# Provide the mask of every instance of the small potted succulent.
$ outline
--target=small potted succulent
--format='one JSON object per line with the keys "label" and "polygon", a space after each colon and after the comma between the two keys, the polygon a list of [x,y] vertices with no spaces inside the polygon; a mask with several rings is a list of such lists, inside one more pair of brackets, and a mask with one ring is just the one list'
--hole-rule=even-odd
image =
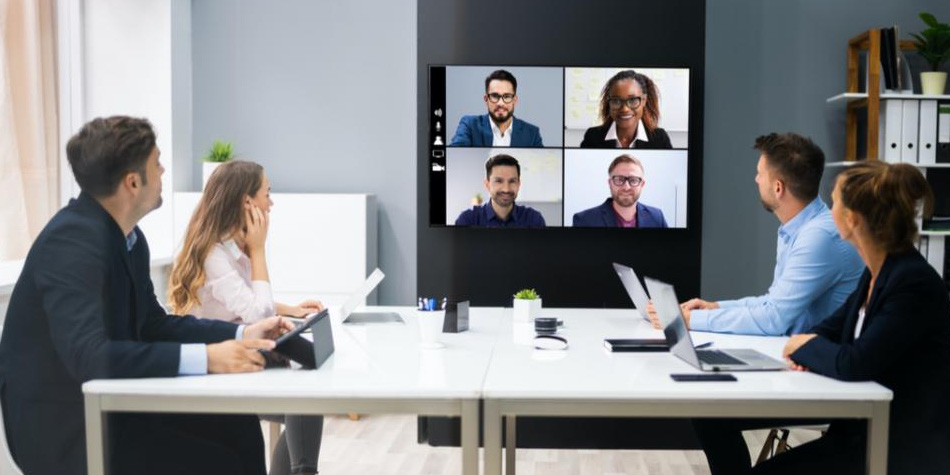
{"label": "small potted succulent", "polygon": [[513,320],[516,322],[533,322],[535,318],[539,317],[542,309],[542,299],[534,289],[523,289],[514,294],[513,307]]}
{"label": "small potted succulent", "polygon": [[203,178],[202,189],[206,185],[209,178],[215,169],[223,163],[231,160],[234,156],[233,144],[230,142],[226,142],[215,140],[208,153],[202,160],[203,164],[202,170]]}
{"label": "small potted succulent", "polygon": [[940,95],[944,93],[947,79],[947,72],[939,71],[942,64],[950,60],[950,25],[938,22],[932,14],[924,12],[919,15],[928,28],[918,34],[910,33],[914,40],[914,45],[919,55],[924,58],[931,67],[931,71],[921,73],[921,86],[923,94]]}

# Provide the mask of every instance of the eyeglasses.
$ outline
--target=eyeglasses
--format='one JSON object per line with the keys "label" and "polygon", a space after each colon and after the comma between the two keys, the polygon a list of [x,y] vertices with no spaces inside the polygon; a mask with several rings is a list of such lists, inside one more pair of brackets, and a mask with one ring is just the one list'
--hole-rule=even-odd
{"label": "eyeglasses", "polygon": [[622,99],[615,97],[611,97],[608,99],[608,103],[611,109],[619,109],[625,104],[628,108],[633,109],[638,108],[642,101],[643,96],[634,96],[626,99]]}
{"label": "eyeglasses", "polygon": [[488,96],[489,100],[493,103],[496,103],[500,100],[507,104],[512,102],[515,96],[515,94],[506,93],[508,94],[489,93]]}
{"label": "eyeglasses", "polygon": [[623,187],[625,183],[629,183],[630,187],[636,187],[640,186],[643,182],[643,178],[636,176],[627,176],[615,175],[610,177],[612,184],[618,187]]}

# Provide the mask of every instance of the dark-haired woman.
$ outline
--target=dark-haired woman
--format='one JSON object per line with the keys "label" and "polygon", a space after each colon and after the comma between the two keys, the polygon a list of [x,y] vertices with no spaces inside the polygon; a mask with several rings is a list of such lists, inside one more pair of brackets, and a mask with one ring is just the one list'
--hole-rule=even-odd
{"label": "dark-haired woman", "polygon": [[[869,162],[847,168],[838,176],[833,193],[833,217],[840,236],[854,245],[867,267],[857,288],[842,307],[805,334],[791,336],[783,352],[794,370],[813,372],[844,381],[874,381],[894,391],[890,408],[888,470],[891,475],[948,473],[950,466],[950,296],[940,277],[913,246],[918,234],[915,219],[920,209],[929,210],[933,199],[926,180],[915,166]],[[864,421],[833,421],[826,435],[756,466],[752,473],[821,473],[852,474],[865,473],[866,425]],[[749,472],[749,455],[746,447],[726,442],[740,437],[737,430],[714,433],[708,425],[696,420],[697,432],[704,445],[713,475]]]}
{"label": "dark-haired woman", "polygon": [[[273,302],[264,250],[269,224],[269,212],[272,205],[269,182],[261,165],[246,161],[230,161],[218,167],[210,177],[197,207],[189,223],[182,248],[174,264],[169,285],[169,303],[177,314],[191,313],[197,317],[219,319],[241,324],[253,323],[274,314],[301,316],[324,308],[320,302],[309,300],[295,306]],[[285,423],[285,430],[278,441],[272,459],[270,475],[308,475],[316,473],[323,425],[323,416],[269,415],[264,419]]]}
{"label": "dark-haired woman", "polygon": [[624,70],[611,77],[601,92],[600,117],[602,125],[588,128],[581,143],[580,148],[627,148],[650,149],[671,149],[672,145],[669,137],[665,130],[657,126],[659,119],[659,92],[654,82],[646,75],[630,70]]}

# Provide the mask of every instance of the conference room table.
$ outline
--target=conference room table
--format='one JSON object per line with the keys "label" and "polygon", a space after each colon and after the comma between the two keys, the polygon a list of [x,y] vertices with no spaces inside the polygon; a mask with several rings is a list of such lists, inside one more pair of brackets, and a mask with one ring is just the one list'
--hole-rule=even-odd
{"label": "conference room table", "polygon": [[[531,343],[531,327],[503,319],[482,390],[484,425],[484,475],[501,475],[502,423],[504,416],[506,475],[515,474],[516,419],[520,416],[547,416],[672,418],[736,417],[747,418],[857,418],[868,420],[868,474],[880,475],[886,474],[889,407],[893,392],[873,382],[848,383],[805,372],[734,372],[737,382],[674,382],[669,375],[676,373],[697,373],[701,372],[670,353],[612,353],[603,346],[605,338],[663,338],[663,333],[629,310],[543,309],[542,317],[556,317],[564,322],[559,332],[569,343],[565,351],[536,350]],[[712,348],[751,348],[780,360],[786,338],[745,336],[691,332],[695,345],[712,342]]]}
{"label": "conference room table", "polygon": [[497,328],[506,312],[502,309],[479,309],[471,318],[469,331],[459,334],[443,334],[439,337],[445,348],[433,350],[421,348],[415,308],[405,307],[372,307],[371,311],[396,311],[404,318],[406,324],[341,325],[338,308],[330,307],[335,352],[318,370],[270,369],[254,373],[140,379],[96,380],[84,383],[88,475],[106,474],[105,458],[107,437],[106,416],[109,412],[126,412],[252,414],[407,414],[457,416],[461,418],[462,474],[478,475],[478,434],[481,387],[498,333]]}
{"label": "conference room table", "polygon": [[[612,353],[604,348],[604,338],[662,338],[662,332],[653,329],[632,310],[576,309],[543,309],[542,316],[557,317],[565,322],[558,332],[570,343],[566,350],[535,350],[533,324],[513,322],[511,308],[472,308],[469,332],[441,335],[442,349],[423,349],[414,307],[370,307],[371,311],[396,311],[404,318],[406,324],[341,325],[338,309],[330,308],[336,351],[319,370],[271,369],[256,373],[119,380],[97,380],[84,383],[88,469],[90,475],[106,474],[106,415],[111,412],[274,414],[399,413],[461,417],[462,474],[479,474],[478,440],[479,404],[483,403],[485,475],[502,474],[502,418],[507,416],[507,474],[515,473],[515,419],[520,416],[669,417],[760,417],[859,418],[869,420],[868,467],[872,475],[886,474],[888,410],[892,392],[876,383],[844,383],[810,373],[791,372],[736,373],[738,382],[674,383],[668,374],[699,372],[670,353]],[[712,341],[714,348],[753,348],[778,358],[786,339],[712,334],[693,332],[697,344]]]}

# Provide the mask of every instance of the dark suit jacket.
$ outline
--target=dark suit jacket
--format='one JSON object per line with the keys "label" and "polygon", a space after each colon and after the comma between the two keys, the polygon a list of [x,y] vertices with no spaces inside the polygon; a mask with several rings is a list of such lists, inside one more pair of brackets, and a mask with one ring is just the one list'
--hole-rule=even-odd
{"label": "dark suit jacket", "polygon": [[[463,116],[460,121],[450,144],[452,146],[487,147],[491,147],[493,143],[493,135],[488,114]],[[511,137],[511,147],[543,147],[542,139],[538,127],[514,117],[512,122]]]}
{"label": "dark suit jacket", "polygon": [[[575,227],[618,227],[615,213],[612,206],[612,198],[608,198],[603,204],[574,214],[572,225]],[[663,214],[659,208],[653,207],[637,202],[637,228],[666,228],[668,227]]]}
{"label": "dark suit jacket", "polygon": [[[606,135],[612,124],[608,123],[603,125],[592,127],[587,130],[580,145],[581,148],[617,148],[617,140],[605,140]],[[651,131],[647,130],[647,135],[648,141],[635,140],[633,148],[640,149],[671,149],[672,145],[669,137],[665,130],[659,127]]]}
{"label": "dark suit jacket", "polygon": [[[875,283],[859,339],[854,339],[859,309],[866,298],[871,274],[866,270],[856,290],[839,310],[814,327],[811,332],[819,335],[792,354],[792,359],[817,373],[846,381],[875,381],[891,389],[895,395],[890,407],[888,471],[891,475],[946,473],[950,466],[950,307],[946,285],[932,267],[915,251],[888,255]],[[863,433],[864,423],[833,423],[829,436],[841,425],[839,435]]]}
{"label": "dark suit jacket", "polygon": [[[234,338],[237,327],[231,323],[167,315],[156,300],[150,277],[150,254],[144,234],[136,227],[138,241],[129,253],[125,237],[112,217],[91,197],[83,193],[55,215],[34,242],[11,297],[0,344],[0,391],[7,434],[14,459],[27,475],[86,474],[86,455],[82,383],[93,379],[116,378],[169,377],[178,375],[181,342],[216,342]],[[113,436],[135,428],[109,426]]]}

